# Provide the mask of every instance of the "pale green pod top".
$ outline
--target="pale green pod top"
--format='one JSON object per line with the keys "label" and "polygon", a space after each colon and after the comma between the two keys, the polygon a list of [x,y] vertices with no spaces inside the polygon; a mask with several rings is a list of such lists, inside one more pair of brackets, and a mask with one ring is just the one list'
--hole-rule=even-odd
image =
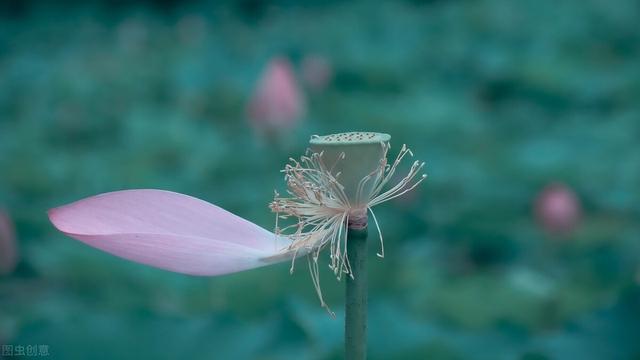
{"label": "pale green pod top", "polygon": [[[374,188],[377,175],[383,173],[384,169],[386,153],[391,136],[385,133],[367,132],[348,132],[321,136],[313,136],[310,140],[311,150],[315,153],[322,153],[322,160],[325,165],[337,179],[340,184],[344,186],[344,191],[352,208],[358,208],[365,207]],[[357,192],[359,184],[367,176],[371,177],[364,183],[359,197]]]}

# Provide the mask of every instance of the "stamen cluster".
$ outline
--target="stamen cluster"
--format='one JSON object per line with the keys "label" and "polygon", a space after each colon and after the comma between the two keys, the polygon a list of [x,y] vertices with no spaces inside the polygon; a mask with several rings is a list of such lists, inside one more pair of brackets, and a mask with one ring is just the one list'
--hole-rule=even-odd
{"label": "stamen cluster", "polygon": [[[340,182],[340,172],[333,173],[337,163],[343,161],[342,167],[347,166],[349,161],[356,161],[343,152],[333,164],[326,164],[323,158],[323,152],[315,153],[310,150],[298,161],[292,158],[283,171],[285,175],[288,197],[281,197],[276,191],[274,200],[270,205],[271,210],[276,213],[276,234],[290,238],[292,243],[288,250],[300,254],[309,254],[308,259],[311,276],[322,305],[326,307],[322,297],[319,281],[318,259],[321,250],[329,245],[330,250],[330,266],[339,281],[343,274],[353,277],[347,254],[347,227],[366,227],[367,219],[367,212],[370,212],[378,231],[381,247],[378,257],[384,257],[384,244],[378,221],[371,207],[400,196],[413,189],[426,178],[425,174],[418,176],[424,166],[424,162],[415,161],[406,176],[388,190],[381,192],[393,177],[399,164],[407,154],[414,156],[404,144],[393,164],[388,164],[386,155],[391,145],[381,141],[382,152],[378,167],[361,179],[356,189],[346,189]],[[294,224],[280,228],[278,219],[296,218]],[[350,204],[349,198],[355,198],[357,204]],[[351,191],[355,191],[355,197],[349,197]]]}

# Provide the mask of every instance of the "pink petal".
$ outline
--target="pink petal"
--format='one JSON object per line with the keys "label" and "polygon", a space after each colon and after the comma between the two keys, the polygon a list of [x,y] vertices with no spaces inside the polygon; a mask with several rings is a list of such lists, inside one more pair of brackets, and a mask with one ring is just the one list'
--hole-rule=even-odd
{"label": "pink petal", "polygon": [[167,191],[146,189],[121,191],[103,194],[81,200],[49,211],[49,218],[58,229],[69,236],[112,254],[134,261],[172,271],[196,275],[218,275],[267,265],[281,259],[277,256],[288,245],[287,241],[252,223],[209,203],[189,196]]}
{"label": "pink petal", "polygon": [[253,125],[260,131],[279,131],[293,127],[304,115],[305,111],[305,101],[303,93],[299,88],[291,64],[286,59],[277,57],[270,61],[261,78],[248,105],[247,111]]}
{"label": "pink petal", "polygon": [[0,210],[0,274],[6,274],[12,272],[18,261],[18,253],[14,228],[11,220],[8,214],[4,211]]}

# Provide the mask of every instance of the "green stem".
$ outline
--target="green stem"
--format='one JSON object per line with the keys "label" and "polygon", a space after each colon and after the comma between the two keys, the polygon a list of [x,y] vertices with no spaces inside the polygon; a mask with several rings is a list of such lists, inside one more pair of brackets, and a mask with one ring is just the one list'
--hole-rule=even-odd
{"label": "green stem", "polygon": [[367,229],[353,229],[349,228],[347,238],[347,249],[348,257],[351,268],[354,277],[346,276],[345,337],[345,359],[350,360],[361,360],[366,359],[367,331],[367,270],[366,266],[367,262]]}

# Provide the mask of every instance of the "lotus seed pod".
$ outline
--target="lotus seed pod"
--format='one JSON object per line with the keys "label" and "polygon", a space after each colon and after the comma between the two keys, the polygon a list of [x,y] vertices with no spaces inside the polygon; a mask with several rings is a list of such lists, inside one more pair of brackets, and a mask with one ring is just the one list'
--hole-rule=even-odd
{"label": "lotus seed pod", "polygon": [[311,150],[315,153],[321,153],[322,162],[344,188],[344,192],[352,208],[365,208],[375,188],[377,180],[383,174],[386,163],[386,152],[390,138],[389,134],[370,132],[348,132],[323,136],[314,136],[310,141]]}

